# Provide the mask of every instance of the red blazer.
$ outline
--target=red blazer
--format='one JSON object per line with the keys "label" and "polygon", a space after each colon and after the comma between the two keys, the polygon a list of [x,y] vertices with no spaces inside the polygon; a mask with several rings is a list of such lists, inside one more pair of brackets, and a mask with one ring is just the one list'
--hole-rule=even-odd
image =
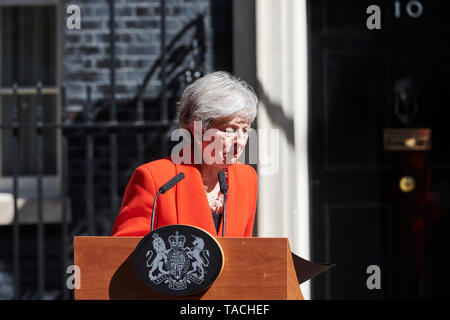
{"label": "red blazer", "polygon": [[[194,165],[174,164],[168,157],[163,159],[150,162],[140,166],[134,172],[128,183],[124,195],[121,208],[112,230],[112,236],[145,236],[150,230],[153,202],[158,189],[173,177],[180,172],[184,172],[185,178],[164,194],[160,194],[157,200],[154,228],[172,224],[185,224],[200,227],[215,236],[222,235],[223,221],[217,234],[200,172]],[[255,171],[251,166],[238,163],[227,167],[228,179],[228,193],[226,203],[226,224],[225,237],[251,237],[252,233],[257,201],[257,176]]]}

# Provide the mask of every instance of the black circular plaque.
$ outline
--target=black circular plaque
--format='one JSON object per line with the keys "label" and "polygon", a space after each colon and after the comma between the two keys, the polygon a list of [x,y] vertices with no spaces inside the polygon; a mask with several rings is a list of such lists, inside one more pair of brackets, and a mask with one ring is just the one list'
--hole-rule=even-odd
{"label": "black circular plaque", "polygon": [[136,273],[141,281],[156,292],[171,296],[186,296],[198,293],[208,288],[215,281],[222,271],[224,263],[224,256],[221,246],[211,234],[197,227],[186,225],[168,225],[154,230],[145,236],[138,244],[133,255],[133,261]]}

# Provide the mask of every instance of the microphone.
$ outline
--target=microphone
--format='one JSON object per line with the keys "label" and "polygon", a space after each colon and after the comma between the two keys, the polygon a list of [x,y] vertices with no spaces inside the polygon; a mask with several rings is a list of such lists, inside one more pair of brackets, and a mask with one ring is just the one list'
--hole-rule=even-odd
{"label": "microphone", "polygon": [[219,171],[218,176],[220,188],[220,191],[225,195],[227,194],[228,188],[225,176],[225,173],[223,171]]}
{"label": "microphone", "polygon": [[225,237],[225,233],[226,215],[226,199],[228,190],[228,186],[226,180],[224,171],[219,171],[218,175],[220,190],[223,195],[224,193],[224,199],[223,218],[223,224],[222,237]]}
{"label": "microphone", "polygon": [[185,177],[183,172],[180,172],[161,187],[159,189],[154,199],[152,214],[151,224],[151,228],[150,232],[154,231],[153,230],[154,225],[154,221],[156,206],[158,196],[162,193],[163,194],[165,193],[174,186],[181,181]]}
{"label": "microphone", "polygon": [[163,186],[159,188],[159,193],[160,191],[163,195],[165,193],[179,182],[185,177],[183,172],[180,172],[165,184]]}

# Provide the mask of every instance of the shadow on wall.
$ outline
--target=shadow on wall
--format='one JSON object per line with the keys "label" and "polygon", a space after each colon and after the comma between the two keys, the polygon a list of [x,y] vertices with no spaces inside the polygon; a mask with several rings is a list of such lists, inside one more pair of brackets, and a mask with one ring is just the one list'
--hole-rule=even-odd
{"label": "shadow on wall", "polygon": [[291,117],[287,116],[281,105],[272,101],[264,89],[260,81],[257,79],[257,88],[256,88],[259,100],[263,104],[259,104],[265,108],[266,112],[274,126],[278,128],[283,131],[289,144],[292,146],[295,146],[294,133],[294,122]]}

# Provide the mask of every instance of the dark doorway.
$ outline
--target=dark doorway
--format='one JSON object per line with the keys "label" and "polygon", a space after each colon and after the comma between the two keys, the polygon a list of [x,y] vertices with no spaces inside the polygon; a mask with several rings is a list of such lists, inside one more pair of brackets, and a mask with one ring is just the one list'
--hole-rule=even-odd
{"label": "dark doorway", "polygon": [[[310,81],[309,136],[311,208],[312,256],[314,261],[336,263],[336,268],[312,281],[312,297],[318,299],[400,299],[441,298],[448,295],[448,281],[444,272],[447,260],[448,242],[446,234],[450,228],[449,214],[450,152],[448,126],[450,93],[448,76],[450,72],[450,29],[447,22],[450,11],[450,2],[444,0],[426,1],[379,1],[309,0],[308,7]],[[406,130],[431,129],[431,150],[420,149],[417,145],[409,147],[407,138],[402,151],[389,149],[384,143],[386,128]],[[381,30],[369,30],[365,24],[369,16],[366,11],[370,5],[378,5],[381,11]],[[378,266],[380,271],[381,289],[368,289],[367,282],[374,273],[369,266]],[[401,184],[406,180],[411,182],[409,190]]]}
{"label": "dark doorway", "polygon": [[213,65],[214,70],[219,70],[232,72],[233,68],[233,41],[232,37],[233,33],[232,26],[232,0],[210,0],[211,12],[212,17],[211,22],[212,25],[213,49],[214,60]]}

